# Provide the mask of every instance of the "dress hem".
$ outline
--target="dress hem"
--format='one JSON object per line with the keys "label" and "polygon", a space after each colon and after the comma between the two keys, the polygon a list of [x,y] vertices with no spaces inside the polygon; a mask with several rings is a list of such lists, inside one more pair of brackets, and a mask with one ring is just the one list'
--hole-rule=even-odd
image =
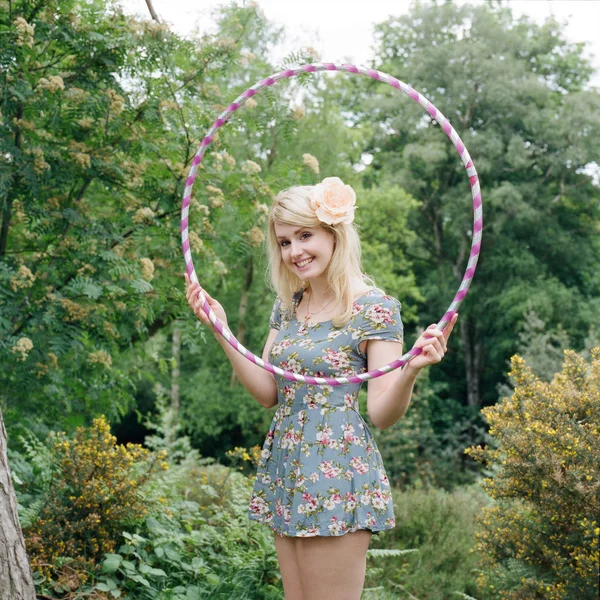
{"label": "dress hem", "polygon": [[320,532],[316,534],[307,535],[301,534],[300,536],[282,532],[271,525],[271,524],[252,515],[248,515],[249,520],[269,527],[273,532],[281,537],[295,537],[299,538],[316,537],[340,537],[348,533],[364,530],[370,531],[374,534],[378,534],[384,531],[394,530],[395,526],[370,527],[366,526],[359,526],[355,528],[350,528],[338,534],[334,534],[328,533],[324,534]]}

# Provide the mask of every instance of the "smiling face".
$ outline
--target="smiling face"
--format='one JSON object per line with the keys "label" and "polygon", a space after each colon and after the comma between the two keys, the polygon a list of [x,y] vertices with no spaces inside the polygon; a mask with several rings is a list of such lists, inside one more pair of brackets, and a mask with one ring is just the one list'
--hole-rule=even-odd
{"label": "smiling face", "polygon": [[328,266],[333,255],[334,247],[334,234],[323,227],[299,227],[295,225],[286,225],[274,222],[275,233],[280,248],[282,260],[288,269],[299,278],[305,280],[325,278]]}

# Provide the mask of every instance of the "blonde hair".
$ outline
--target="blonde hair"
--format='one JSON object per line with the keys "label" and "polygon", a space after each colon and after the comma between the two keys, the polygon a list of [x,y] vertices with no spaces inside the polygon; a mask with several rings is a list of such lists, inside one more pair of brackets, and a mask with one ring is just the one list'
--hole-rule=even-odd
{"label": "blonde hair", "polygon": [[354,295],[357,290],[353,288],[354,282],[359,281],[369,288],[376,288],[374,280],[362,272],[360,239],[354,223],[347,224],[341,223],[330,225],[320,221],[311,207],[308,195],[314,186],[294,186],[279,193],[274,199],[269,212],[266,234],[268,262],[268,275],[271,285],[282,302],[282,309],[291,314],[293,303],[293,295],[302,288],[304,281],[289,270],[281,259],[281,249],[275,233],[275,223],[305,227],[321,227],[333,233],[335,242],[333,254],[327,269],[327,282],[335,297],[342,308],[342,313],[332,319],[334,327],[343,327],[352,317]]}

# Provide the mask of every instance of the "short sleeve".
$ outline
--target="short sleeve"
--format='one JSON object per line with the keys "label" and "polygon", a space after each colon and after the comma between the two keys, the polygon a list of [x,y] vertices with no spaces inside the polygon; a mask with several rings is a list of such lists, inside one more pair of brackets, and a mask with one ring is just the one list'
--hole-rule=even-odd
{"label": "short sleeve", "polygon": [[401,304],[395,297],[384,295],[377,295],[379,296],[369,297],[362,307],[357,316],[357,327],[354,333],[353,337],[358,340],[358,344],[365,340],[382,340],[399,342],[403,342],[403,324],[401,318]]}
{"label": "short sleeve", "polygon": [[269,322],[272,329],[280,330],[281,326],[281,302],[278,296],[275,300]]}

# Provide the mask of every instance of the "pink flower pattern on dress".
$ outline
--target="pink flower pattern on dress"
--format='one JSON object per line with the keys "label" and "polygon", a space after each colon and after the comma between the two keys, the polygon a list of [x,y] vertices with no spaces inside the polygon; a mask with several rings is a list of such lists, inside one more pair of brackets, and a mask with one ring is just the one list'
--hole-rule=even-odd
{"label": "pink flower pattern on dress", "polygon": [[[250,519],[267,525],[280,535],[301,537],[341,535],[360,529],[369,529],[375,532],[393,528],[395,524],[390,485],[377,445],[358,409],[359,384],[339,386],[315,386],[275,376],[278,387],[278,404],[263,446],[248,512]],[[393,297],[372,290],[354,302],[352,317],[345,326],[336,329],[330,321],[308,325],[298,321],[293,313],[282,313],[280,299],[275,300],[270,326],[280,331],[270,350],[269,361],[290,371],[319,376],[337,376],[365,372],[367,368],[366,356],[358,347],[363,340],[378,339],[401,342],[403,330],[400,315],[400,303]],[[295,298],[294,309],[302,295],[300,291]]]}

